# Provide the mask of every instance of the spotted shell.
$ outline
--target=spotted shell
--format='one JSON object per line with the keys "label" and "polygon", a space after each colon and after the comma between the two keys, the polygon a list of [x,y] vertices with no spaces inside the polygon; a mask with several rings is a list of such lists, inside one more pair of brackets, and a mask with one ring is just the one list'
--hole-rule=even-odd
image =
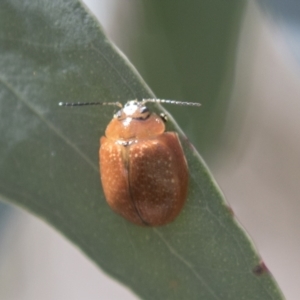
{"label": "spotted shell", "polygon": [[101,145],[99,150],[101,179],[104,192],[107,202],[114,211],[133,223],[144,226],[161,226],[173,221],[181,211],[187,197],[188,185],[188,167],[177,133],[173,132],[165,132],[165,124],[161,117],[149,111],[143,103],[136,101],[129,101],[114,117],[107,127],[105,134],[100,140]]}

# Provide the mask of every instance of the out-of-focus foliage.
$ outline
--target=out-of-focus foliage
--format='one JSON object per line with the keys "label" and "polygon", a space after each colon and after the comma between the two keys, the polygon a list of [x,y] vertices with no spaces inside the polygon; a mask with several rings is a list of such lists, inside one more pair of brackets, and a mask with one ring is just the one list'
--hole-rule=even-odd
{"label": "out-of-focus foliage", "polygon": [[[233,85],[234,73],[234,61],[236,57],[237,41],[246,2],[242,0],[225,1],[197,0],[182,1],[166,0],[144,0],[139,2],[139,17],[135,29],[135,36],[130,41],[128,56],[138,68],[158,98],[176,99],[203,103],[201,108],[192,110],[181,107],[172,106],[168,107],[191,141],[206,159],[213,164],[212,155],[221,148],[220,139],[226,116]],[[122,32],[127,32],[125,27]]]}
{"label": "out-of-focus foliage", "polygon": [[263,10],[268,16],[272,18],[274,26],[278,27],[281,30],[282,36],[293,55],[297,58],[297,59],[300,64],[300,1],[296,0],[287,0],[283,1],[279,0],[263,0],[261,1],[257,1],[261,6]]}

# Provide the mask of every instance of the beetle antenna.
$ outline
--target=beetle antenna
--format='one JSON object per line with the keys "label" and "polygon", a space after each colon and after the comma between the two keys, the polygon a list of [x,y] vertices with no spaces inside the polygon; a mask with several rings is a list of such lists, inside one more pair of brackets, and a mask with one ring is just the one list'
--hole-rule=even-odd
{"label": "beetle antenna", "polygon": [[58,105],[61,106],[80,106],[97,105],[106,105],[117,106],[121,108],[123,107],[121,103],[119,102],[59,102]]}
{"label": "beetle antenna", "polygon": [[149,102],[154,103],[163,103],[179,105],[192,106],[200,107],[201,105],[200,103],[192,102],[177,101],[173,100],[157,99],[143,99],[142,102],[145,103]]}

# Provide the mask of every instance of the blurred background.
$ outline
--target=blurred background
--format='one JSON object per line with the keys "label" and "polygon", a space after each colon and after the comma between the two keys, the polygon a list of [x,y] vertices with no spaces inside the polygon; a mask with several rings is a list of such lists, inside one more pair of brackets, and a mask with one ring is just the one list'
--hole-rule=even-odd
{"label": "blurred background", "polygon": [[[107,34],[132,62],[157,96],[161,98],[201,102],[203,106],[199,110],[182,107],[167,106],[188,137],[205,159],[225,195],[237,218],[253,240],[260,254],[288,300],[299,300],[300,290],[300,240],[299,236],[300,220],[300,57],[300,5],[294,0],[286,0],[283,4],[278,0],[256,2],[243,0],[224,1],[218,0],[194,0],[184,1],[164,0],[84,0],[87,6],[99,20]],[[138,299],[135,295],[125,287],[106,276],[75,247],[42,221],[23,211],[2,205],[0,212],[0,298],[4,300],[117,299]]]}

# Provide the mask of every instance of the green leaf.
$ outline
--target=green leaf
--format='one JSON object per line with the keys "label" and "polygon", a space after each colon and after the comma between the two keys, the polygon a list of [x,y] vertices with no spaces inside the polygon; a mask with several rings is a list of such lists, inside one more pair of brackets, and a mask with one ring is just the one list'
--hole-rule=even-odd
{"label": "green leaf", "polygon": [[[98,159],[99,137],[104,134],[105,127],[112,117],[113,109],[109,107],[58,108],[59,101],[125,101],[129,99],[153,97],[149,89],[127,60],[115,49],[103,34],[95,19],[88,14],[80,2],[73,0],[30,1],[26,0],[2,0],[0,10],[0,190],[1,198],[21,206],[44,219],[55,227],[82,250],[105,271],[130,287],[144,299],[283,299],[269,272],[259,267],[260,261],[250,242],[235,221],[210,173],[204,163],[185,137],[181,136],[190,171],[190,183],[188,200],[180,216],[171,224],[158,228],[142,228],[132,224],[112,212],[105,201],[99,180]],[[170,129],[180,130],[173,124]]]}

